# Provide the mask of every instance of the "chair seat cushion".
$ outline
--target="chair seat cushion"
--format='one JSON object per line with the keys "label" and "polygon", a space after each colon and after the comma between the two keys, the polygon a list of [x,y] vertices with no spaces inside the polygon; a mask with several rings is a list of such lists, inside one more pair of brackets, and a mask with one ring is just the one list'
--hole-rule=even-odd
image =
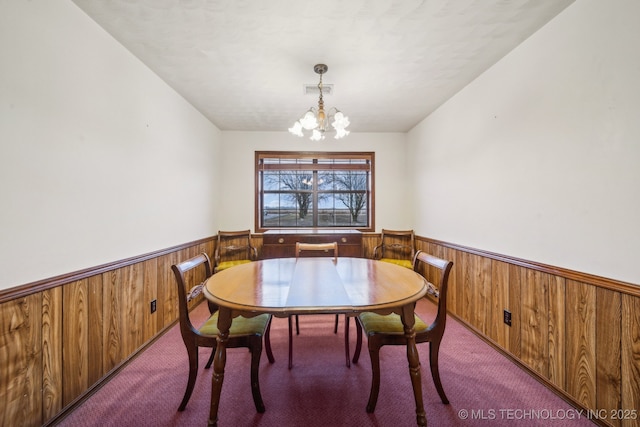
{"label": "chair seat cushion", "polygon": [[391,263],[405,267],[411,269],[413,268],[413,264],[410,260],[402,259],[383,258],[379,260],[381,261]]}
{"label": "chair seat cushion", "polygon": [[[363,312],[359,316],[362,326],[367,335],[376,334],[404,334],[404,328],[399,314],[392,313],[388,315],[383,315],[367,312]],[[429,326],[418,316],[414,314],[415,323],[414,328],[417,334],[418,333],[425,331]]]}
{"label": "chair seat cushion", "polygon": [[238,265],[245,264],[251,262],[251,260],[234,260],[230,261],[224,261],[217,265],[216,267],[216,271],[221,271]]}
{"label": "chair seat cushion", "polygon": [[[230,330],[230,336],[251,335],[261,334],[264,332],[270,317],[267,313],[250,318],[247,318],[240,316],[233,319]],[[219,312],[217,310],[199,329],[200,333],[208,335],[218,335],[219,331],[217,325]]]}

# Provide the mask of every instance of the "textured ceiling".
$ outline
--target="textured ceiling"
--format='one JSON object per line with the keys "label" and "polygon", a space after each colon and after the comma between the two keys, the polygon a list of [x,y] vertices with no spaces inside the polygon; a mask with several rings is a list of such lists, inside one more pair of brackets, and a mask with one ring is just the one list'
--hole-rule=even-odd
{"label": "textured ceiling", "polygon": [[287,0],[72,0],[87,14],[222,130],[284,131],[309,108],[317,104],[317,95],[304,95],[303,85],[317,85],[319,76],[312,71],[315,63],[326,63],[329,68],[322,81],[333,86],[333,95],[325,96],[325,107],[337,107],[350,117],[352,132],[406,132],[568,6],[575,0],[332,0],[317,1]]}

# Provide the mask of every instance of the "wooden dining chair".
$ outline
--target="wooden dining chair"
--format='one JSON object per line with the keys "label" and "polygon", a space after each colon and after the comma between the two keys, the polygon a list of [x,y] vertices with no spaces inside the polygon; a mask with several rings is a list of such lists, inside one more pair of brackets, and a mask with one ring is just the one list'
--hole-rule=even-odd
{"label": "wooden dining chair", "polygon": [[257,249],[251,244],[251,235],[250,230],[242,230],[240,231],[218,231],[216,247],[214,255],[214,273],[215,273],[234,266],[254,261],[258,258]]}
{"label": "wooden dining chair", "polygon": [[[448,280],[453,262],[438,258],[421,251],[417,251],[414,261],[414,271],[419,272],[427,272],[429,268],[437,272],[438,279],[435,285],[428,283],[428,295],[436,299],[438,304],[437,311],[434,321],[430,324],[426,324],[418,315],[414,314],[416,338],[416,344],[429,342],[429,364],[434,383],[442,402],[447,405],[449,402],[441,383],[438,365],[438,358],[440,345],[445,329],[447,311],[446,307]],[[374,412],[378,397],[380,382],[380,366],[379,349],[385,345],[407,345],[404,329],[400,316],[394,313],[386,315],[364,312],[357,317],[357,339],[353,362],[357,363],[360,354],[362,343],[362,329],[367,336],[372,369],[372,382],[369,400],[366,408],[369,413]]]}
{"label": "wooden dining chair", "polygon": [[[338,253],[338,246],[337,242],[325,243],[309,243],[297,242],[295,252],[297,258],[304,256],[303,253],[306,252],[313,254],[315,256],[325,256],[333,254],[333,261],[337,263]],[[349,340],[348,331],[349,327],[348,318],[345,314],[345,345],[346,363],[347,367],[350,367]],[[289,369],[292,369],[292,356],[293,352],[292,347],[293,338],[292,327],[292,316],[288,316],[289,336]],[[334,333],[337,333],[339,319],[339,315],[336,313],[335,318]],[[298,315],[295,315],[296,331],[296,335],[299,335],[299,319]]]}
{"label": "wooden dining chair", "polygon": [[[217,308],[199,328],[194,327],[189,316],[190,306],[193,299],[202,293],[207,278],[211,276],[211,261],[205,252],[192,258],[172,266],[178,288],[179,321],[181,334],[188,354],[189,362],[189,376],[186,390],[178,411],[184,410],[192,394],[196,381],[198,369],[198,347],[210,347],[214,352],[217,344],[218,330],[217,325],[219,312]],[[259,385],[259,366],[263,345],[263,336],[269,363],[275,363],[270,344],[270,336],[271,315],[263,314],[251,318],[237,317],[232,320],[228,338],[227,348],[247,347],[251,353],[251,362],[250,375],[252,395],[257,412],[261,413],[265,411]],[[198,277],[195,268],[204,269],[204,274],[200,273],[200,277],[204,277],[203,281],[193,280]],[[213,358],[213,353],[206,365],[206,369],[210,368]]]}
{"label": "wooden dining chair", "polygon": [[382,229],[380,244],[374,248],[374,254],[373,258],[379,260],[396,264],[409,268],[413,268],[413,262],[416,253],[415,244],[415,235],[413,230],[396,230]]}

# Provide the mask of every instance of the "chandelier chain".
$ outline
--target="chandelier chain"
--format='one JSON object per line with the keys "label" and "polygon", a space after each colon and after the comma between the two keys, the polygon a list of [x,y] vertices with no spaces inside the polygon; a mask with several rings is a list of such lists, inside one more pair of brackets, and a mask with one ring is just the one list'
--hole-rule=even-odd
{"label": "chandelier chain", "polygon": [[319,109],[323,110],[324,103],[323,102],[323,93],[322,88],[323,90],[322,79],[323,73],[320,73],[320,78],[318,86],[319,92],[319,101],[318,106],[319,104]]}

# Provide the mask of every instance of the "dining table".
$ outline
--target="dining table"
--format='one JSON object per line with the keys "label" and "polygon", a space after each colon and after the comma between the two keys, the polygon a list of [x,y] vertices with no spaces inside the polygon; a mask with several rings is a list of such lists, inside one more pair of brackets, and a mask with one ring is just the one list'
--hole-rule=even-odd
{"label": "dining table", "polygon": [[382,314],[397,313],[401,318],[407,343],[406,353],[415,402],[417,426],[426,426],[427,422],[423,403],[420,364],[415,341],[414,310],[416,302],[427,293],[427,283],[424,277],[410,269],[390,263],[364,258],[340,257],[336,259],[325,257],[307,257],[303,258],[282,258],[266,259],[244,264],[216,273],[206,280],[204,296],[219,307],[218,324],[219,333],[213,362],[212,389],[208,426],[217,426],[219,406],[223,383],[226,360],[226,346],[232,319],[238,316],[251,317],[267,313],[277,317],[310,314],[344,314],[354,317],[363,312],[373,312]]}

